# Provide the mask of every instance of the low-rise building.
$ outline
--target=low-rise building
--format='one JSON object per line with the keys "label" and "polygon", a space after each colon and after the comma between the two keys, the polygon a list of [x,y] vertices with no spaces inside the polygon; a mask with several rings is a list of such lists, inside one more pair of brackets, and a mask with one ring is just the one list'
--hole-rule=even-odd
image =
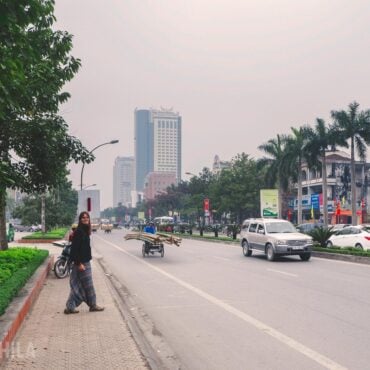
{"label": "low-rise building", "polygon": [[144,190],[144,198],[147,200],[154,199],[156,195],[160,194],[162,192],[166,191],[167,187],[171,186],[173,184],[177,185],[176,173],[172,172],[166,172],[154,171],[156,172],[151,172],[147,175],[145,179]]}
{"label": "low-rise building", "polygon": [[[341,210],[341,223],[348,223],[351,216],[351,209],[352,199],[351,186],[350,155],[343,151],[332,151],[326,153],[327,192],[329,223],[335,223],[335,212],[339,201]],[[322,216],[322,196],[323,180],[321,171],[310,169],[306,163],[302,165],[302,202],[304,219],[311,219],[313,211],[316,219]],[[359,223],[367,221],[364,219],[367,212],[370,199],[368,194],[370,170],[370,164],[362,161],[355,161],[355,168],[356,198],[355,199]],[[312,199],[319,199],[318,203],[313,203]]]}

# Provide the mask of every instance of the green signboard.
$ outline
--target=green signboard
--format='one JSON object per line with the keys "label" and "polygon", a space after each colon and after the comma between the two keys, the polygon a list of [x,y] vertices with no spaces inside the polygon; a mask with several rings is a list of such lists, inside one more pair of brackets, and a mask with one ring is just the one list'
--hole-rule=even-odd
{"label": "green signboard", "polygon": [[276,189],[261,189],[260,192],[260,200],[261,216],[264,217],[278,217],[278,190]]}

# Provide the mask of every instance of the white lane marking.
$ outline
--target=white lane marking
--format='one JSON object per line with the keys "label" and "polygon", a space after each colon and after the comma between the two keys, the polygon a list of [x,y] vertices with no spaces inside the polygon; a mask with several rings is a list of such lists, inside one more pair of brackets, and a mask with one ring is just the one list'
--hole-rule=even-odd
{"label": "white lane marking", "polygon": [[217,256],[211,256],[214,258],[219,259],[225,261],[229,261],[232,259]]}
{"label": "white lane marking", "polygon": [[321,354],[299,342],[249,315],[220,300],[215,297],[161,269],[147,262],[143,259],[133,255],[114,244],[98,236],[99,239],[141,263],[172,280],[178,284],[184,287],[208,301],[230,313],[253,326],[262,332],[269,335],[277,340],[309,358],[328,369],[335,370],[348,370],[346,368],[327,357]]}
{"label": "white lane marking", "polygon": [[273,269],[269,269],[268,267],[267,271],[275,272],[278,273],[283,274],[288,276],[297,277],[299,276],[296,274],[290,273],[283,271]]}

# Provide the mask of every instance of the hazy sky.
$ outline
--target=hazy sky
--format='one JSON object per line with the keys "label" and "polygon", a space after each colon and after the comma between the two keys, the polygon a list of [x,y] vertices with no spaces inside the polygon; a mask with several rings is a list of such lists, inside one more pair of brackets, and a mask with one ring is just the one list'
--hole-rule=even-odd
{"label": "hazy sky", "polygon": [[[71,134],[78,136],[88,149],[112,139],[119,139],[119,144],[105,146],[96,151],[96,161],[84,167],[84,185],[96,183],[101,192],[101,208],[112,206],[112,177],[114,160],[118,156],[134,156],[134,108],[172,108],[182,115],[183,152],[182,156],[183,174],[187,171],[197,174],[205,167],[211,167],[215,153],[227,161],[242,151],[257,159],[263,155],[256,147],[279,134],[290,132],[290,127],[314,123],[316,117],[325,118],[329,123],[331,110],[345,109],[352,100],[357,100],[363,109],[370,109],[370,2],[366,0],[301,0],[75,0],[56,0],[57,28],[73,33],[73,55],[82,59],[82,68],[73,81],[65,87],[73,96],[62,108],[61,112],[69,125]],[[75,187],[79,187],[81,164],[71,166],[71,178]]]}

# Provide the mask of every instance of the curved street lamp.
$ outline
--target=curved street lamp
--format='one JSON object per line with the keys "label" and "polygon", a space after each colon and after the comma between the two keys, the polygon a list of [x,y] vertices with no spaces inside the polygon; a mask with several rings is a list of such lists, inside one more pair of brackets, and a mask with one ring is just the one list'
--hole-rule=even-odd
{"label": "curved street lamp", "polygon": [[185,172],[186,175],[190,175],[191,176],[196,177],[198,176],[193,173],[189,172]]}
{"label": "curved street lamp", "polygon": [[[89,152],[90,154],[97,149],[102,146],[110,144],[115,144],[119,142],[119,140],[111,140],[111,141],[104,143],[101,144],[95,147]],[[81,171],[80,189],[81,190],[83,190],[83,173],[85,164],[84,162]]]}
{"label": "curved street lamp", "polygon": [[92,184],[90,185],[84,186],[82,190],[84,190],[90,187],[96,186],[98,184]]}

